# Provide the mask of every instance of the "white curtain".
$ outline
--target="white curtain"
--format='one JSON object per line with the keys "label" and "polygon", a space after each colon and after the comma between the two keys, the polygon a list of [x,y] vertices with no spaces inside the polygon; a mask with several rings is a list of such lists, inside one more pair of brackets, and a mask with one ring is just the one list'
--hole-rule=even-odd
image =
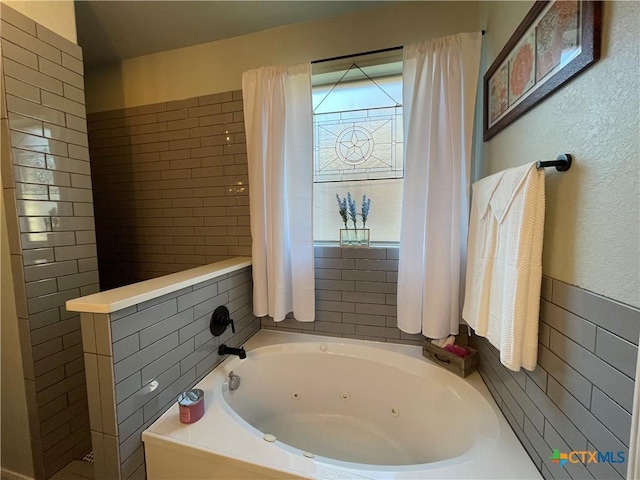
{"label": "white curtain", "polygon": [[460,299],[466,253],[470,164],[475,104],[479,72],[481,32],[460,34],[404,46],[403,89],[405,169],[398,277],[398,327],[406,333],[422,333],[427,337],[438,338],[457,333],[460,317]]}
{"label": "white curtain", "polygon": [[245,125],[247,142],[254,293],[253,313],[257,316],[268,315],[281,322],[290,311],[298,321],[313,321],[315,305],[314,264],[312,220],[312,178],[313,161],[311,76],[309,64],[289,66],[271,66],[245,72],[242,79]]}

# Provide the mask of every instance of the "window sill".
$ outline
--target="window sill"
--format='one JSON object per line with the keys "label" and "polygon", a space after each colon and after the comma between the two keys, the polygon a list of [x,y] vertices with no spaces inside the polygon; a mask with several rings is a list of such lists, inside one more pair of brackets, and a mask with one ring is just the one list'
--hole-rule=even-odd
{"label": "window sill", "polygon": [[[342,248],[399,248],[399,242],[373,242],[367,247],[354,247],[346,246]],[[314,241],[314,247],[340,247],[340,243],[337,241]]]}

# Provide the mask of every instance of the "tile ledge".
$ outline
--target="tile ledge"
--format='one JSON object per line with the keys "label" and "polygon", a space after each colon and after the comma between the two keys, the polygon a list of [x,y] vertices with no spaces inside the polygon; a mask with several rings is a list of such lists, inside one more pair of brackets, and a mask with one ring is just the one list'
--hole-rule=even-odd
{"label": "tile ledge", "polygon": [[[371,242],[369,246],[363,246],[358,248],[392,248],[399,249],[400,247],[399,242]],[[338,241],[314,241],[314,247],[325,247],[348,248],[355,248],[352,246],[346,247],[342,247]]]}
{"label": "tile ledge", "polygon": [[141,282],[66,301],[66,310],[87,313],[112,313],[123,309],[173,292],[241,269],[252,265],[251,257],[235,257],[230,259],[159,277]]}

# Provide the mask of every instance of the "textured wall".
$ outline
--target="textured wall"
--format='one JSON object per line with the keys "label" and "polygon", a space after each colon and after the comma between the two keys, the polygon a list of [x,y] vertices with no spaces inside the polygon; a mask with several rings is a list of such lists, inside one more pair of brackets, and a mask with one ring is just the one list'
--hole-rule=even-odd
{"label": "textured wall", "polygon": [[[634,306],[640,306],[640,219],[638,199],[640,195],[640,106],[638,66],[640,62],[640,45],[637,40],[640,33],[640,4],[636,2],[603,2],[604,17],[601,59],[572,81],[485,143],[480,164],[481,176],[531,161],[553,159],[561,152],[573,153],[576,162],[568,173],[547,172],[547,202],[543,260],[544,273],[549,276]],[[521,2],[485,2],[484,13],[487,17],[483,67],[485,72],[521,19],[528,7]]]}
{"label": "textured wall", "polygon": [[49,477],[71,460],[88,452],[90,448],[86,394],[79,316],[63,307],[66,300],[98,291],[98,282],[91,185],[85,115],[82,52],[78,46],[2,4],[2,52],[3,76],[8,123],[7,136],[3,137],[2,176],[7,212],[8,229],[26,388],[36,478]]}
{"label": "textured wall", "polygon": [[89,115],[89,130],[99,263],[102,289],[107,289],[211,263],[235,256],[251,256],[247,178],[247,164],[241,92],[236,91]]}
{"label": "textured wall", "polygon": [[398,248],[356,248],[333,246],[315,246],[316,313],[315,322],[299,322],[293,318],[288,318],[280,322],[275,322],[269,317],[262,317],[262,328],[279,329],[313,334],[418,345],[422,345],[423,336],[403,333],[397,327],[396,298],[397,286]]}
{"label": "textured wall", "polygon": [[636,362],[640,329],[640,311],[559,281],[545,277],[543,282],[538,357],[538,367],[533,371],[512,372],[501,365],[498,351],[484,339],[473,337],[481,354],[480,370],[484,380],[513,429],[546,480],[566,478],[622,480],[626,477],[627,462],[611,463],[568,463],[563,467],[548,461],[555,448],[566,454],[572,450],[611,452],[623,452],[627,460],[630,433]]}
{"label": "textured wall", "polygon": [[[553,159],[561,152],[572,153],[576,161],[569,172],[546,171],[546,210],[543,264],[545,279],[541,309],[540,339],[538,367],[532,372],[514,374],[502,368],[495,350],[484,340],[479,340],[483,377],[516,433],[546,478],[624,478],[627,464],[571,464],[562,469],[548,460],[554,448],[564,452],[575,450],[627,451],[639,330],[640,282],[639,174],[638,162],[640,158],[638,72],[640,46],[638,42],[640,5],[634,2],[603,2],[603,31],[601,59],[580,75],[476,150],[480,155],[475,169],[480,177],[531,161]],[[484,2],[480,13],[487,31],[483,47],[482,72],[486,70],[529,9],[531,2]]]}
{"label": "textured wall", "polygon": [[[215,278],[110,314],[82,314],[82,330],[84,354],[87,373],[91,430],[95,461],[96,480],[145,479],[144,452],[140,434],[170,407],[181,392],[193,386],[225,358],[216,355],[220,343],[238,347],[260,328],[259,320],[252,314],[252,287],[250,266],[241,270]],[[235,322],[236,334],[229,328],[221,337],[212,337],[208,327],[211,315],[218,305],[226,305]]]}

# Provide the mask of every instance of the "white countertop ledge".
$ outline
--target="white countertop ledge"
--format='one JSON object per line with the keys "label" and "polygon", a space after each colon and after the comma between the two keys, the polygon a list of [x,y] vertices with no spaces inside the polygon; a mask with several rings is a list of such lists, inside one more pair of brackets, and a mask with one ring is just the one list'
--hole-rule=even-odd
{"label": "white countertop ledge", "polygon": [[66,310],[89,313],[111,313],[179,290],[241,269],[250,266],[252,262],[250,257],[235,257],[230,259],[159,277],[129,285],[66,301]]}

